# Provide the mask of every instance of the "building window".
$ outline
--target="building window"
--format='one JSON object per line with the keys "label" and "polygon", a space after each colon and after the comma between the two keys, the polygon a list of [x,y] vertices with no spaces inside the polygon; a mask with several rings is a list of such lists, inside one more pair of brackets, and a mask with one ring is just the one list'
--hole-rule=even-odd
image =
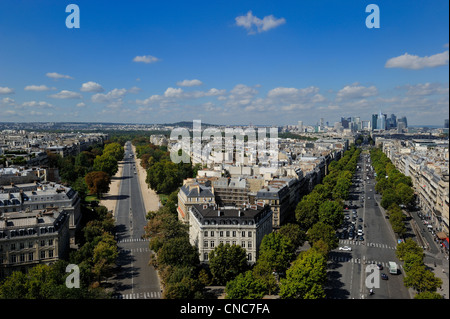
{"label": "building window", "polygon": [[236,231],[233,231],[232,233],[232,237],[236,237]]}
{"label": "building window", "polygon": [[248,248],[252,248],[252,243],[250,240],[248,243]]}
{"label": "building window", "polygon": [[204,254],[204,260],[207,261],[208,259],[208,254],[206,251]]}
{"label": "building window", "polygon": [[219,234],[220,237],[223,237],[223,231],[220,231]]}
{"label": "building window", "polygon": [[28,254],[28,261],[33,261],[34,257],[34,253],[32,252]]}
{"label": "building window", "polygon": [[20,249],[24,249],[25,247],[25,245],[22,241],[19,245]]}
{"label": "building window", "polygon": [[45,240],[41,240],[40,243],[41,248],[42,247],[45,246]]}
{"label": "building window", "polygon": [[25,254],[20,254],[19,258],[20,262],[25,262]]}
{"label": "building window", "polygon": [[53,250],[49,250],[48,252],[49,258],[52,258],[53,256],[54,251]]}
{"label": "building window", "polygon": [[211,231],[210,233],[211,237],[214,237],[214,231]]}
{"label": "building window", "polygon": [[214,241],[211,241],[210,243],[210,247],[213,248],[214,248]]}
{"label": "building window", "polygon": [[205,231],[204,233],[204,237],[208,237],[208,231]]}
{"label": "building window", "polygon": [[241,247],[244,248],[245,248],[245,241],[242,241],[241,243]]}
{"label": "building window", "polygon": [[51,246],[53,246],[53,239],[49,239],[48,241],[48,245]]}
{"label": "building window", "polygon": [[252,237],[252,232],[250,231],[248,231],[248,237]]}
{"label": "building window", "polygon": [[229,237],[230,236],[230,232],[228,231],[226,231],[226,237]]}
{"label": "building window", "polygon": [[204,241],[204,245],[203,246],[204,248],[208,248],[208,241]]}
{"label": "building window", "polygon": [[252,255],[250,252],[247,257],[248,262],[249,261],[252,261]]}
{"label": "building window", "polygon": [[245,231],[242,231],[241,236],[244,237],[245,237]]}
{"label": "building window", "polygon": [[45,259],[45,251],[41,251],[40,253],[40,257],[41,259]]}
{"label": "building window", "polygon": [[16,245],[14,244],[16,243],[12,243],[10,246],[10,250],[15,250]]}
{"label": "building window", "polygon": [[11,263],[16,263],[17,259],[16,260],[16,255],[11,255]]}

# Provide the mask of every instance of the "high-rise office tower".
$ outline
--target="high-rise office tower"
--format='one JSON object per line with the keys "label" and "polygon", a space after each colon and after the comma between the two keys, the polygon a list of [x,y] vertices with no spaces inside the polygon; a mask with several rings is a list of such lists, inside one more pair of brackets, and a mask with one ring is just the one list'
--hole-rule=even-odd
{"label": "high-rise office tower", "polygon": [[372,130],[378,129],[377,125],[378,121],[378,114],[372,114],[372,121],[371,119]]}
{"label": "high-rise office tower", "polygon": [[445,119],[444,122],[444,128],[449,128],[449,119]]}

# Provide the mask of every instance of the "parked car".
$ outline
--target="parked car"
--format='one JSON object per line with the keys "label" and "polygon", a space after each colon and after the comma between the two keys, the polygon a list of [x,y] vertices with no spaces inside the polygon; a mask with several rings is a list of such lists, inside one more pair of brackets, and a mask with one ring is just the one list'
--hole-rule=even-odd
{"label": "parked car", "polygon": [[339,247],[339,250],[347,251],[351,251],[352,250],[351,247],[347,246],[342,246],[344,247]]}
{"label": "parked car", "polygon": [[382,274],[380,275],[382,280],[388,280],[388,276],[384,273],[380,273]]}

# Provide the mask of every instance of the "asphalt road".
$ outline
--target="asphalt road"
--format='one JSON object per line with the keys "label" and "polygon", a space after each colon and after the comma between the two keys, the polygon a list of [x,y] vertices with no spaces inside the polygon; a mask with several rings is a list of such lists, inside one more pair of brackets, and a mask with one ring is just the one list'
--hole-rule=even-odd
{"label": "asphalt road", "polygon": [[115,214],[116,218],[116,239],[118,243],[119,253],[118,262],[118,272],[114,279],[115,291],[114,298],[121,299],[150,299],[161,298],[161,294],[159,281],[156,270],[149,263],[151,253],[148,241],[142,238],[146,221],[145,216],[146,214],[138,179],[135,168],[135,157],[131,149],[131,145],[128,141],[125,147],[125,155],[124,159],[123,172]]}
{"label": "asphalt road", "polygon": [[[374,199],[375,193],[375,181],[371,174],[370,166],[362,154],[358,163],[360,168],[355,175],[356,182],[352,186],[349,200],[358,207],[350,208],[346,214],[351,222],[354,215],[352,211],[357,210],[355,225],[361,225],[364,233],[364,240],[339,239],[339,247],[349,246],[352,251],[335,250],[330,253],[330,259],[328,275],[329,283],[327,290],[327,298],[336,299],[410,299],[411,297],[403,282],[404,273],[395,254],[395,250],[397,243],[395,236],[390,225]],[[399,267],[399,273],[395,275],[389,273],[388,261],[395,261]],[[374,269],[374,264],[382,264],[383,270]],[[380,278],[380,273],[385,273],[389,278],[385,280]],[[370,285],[375,293],[369,296]],[[362,217],[362,222],[357,220]],[[369,180],[366,179],[369,174]]]}

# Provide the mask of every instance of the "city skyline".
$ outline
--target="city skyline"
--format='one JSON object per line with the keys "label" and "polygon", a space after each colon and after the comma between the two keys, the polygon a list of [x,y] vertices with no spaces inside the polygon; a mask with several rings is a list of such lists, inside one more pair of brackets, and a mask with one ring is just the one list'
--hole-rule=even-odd
{"label": "city skyline", "polygon": [[369,29],[366,25],[366,3],[320,1],[316,3],[279,2],[261,3],[252,1],[219,3],[141,3],[113,4],[103,1],[76,1],[80,11],[80,28],[68,29],[65,24],[67,3],[22,1],[0,4],[0,41],[4,44],[0,50],[0,122],[105,122],[159,124],[200,119],[204,122],[216,124],[295,125],[301,120],[306,125],[313,125],[323,118],[332,125],[343,117],[359,116],[364,121],[379,112],[408,117],[408,125],[442,125],[448,117],[449,94],[448,71],[448,2],[421,3],[376,1],[380,11],[380,29]]}

